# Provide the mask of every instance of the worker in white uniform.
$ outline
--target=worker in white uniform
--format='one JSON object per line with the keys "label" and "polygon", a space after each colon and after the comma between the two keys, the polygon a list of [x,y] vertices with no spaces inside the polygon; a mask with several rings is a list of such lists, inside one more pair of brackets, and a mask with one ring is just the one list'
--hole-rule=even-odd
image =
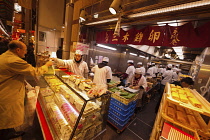
{"label": "worker in white uniform", "polygon": [[95,66],[90,70],[93,72],[94,72],[94,77],[93,82],[97,85],[104,86],[104,88],[107,88],[107,83],[109,83],[111,81],[112,77],[112,73],[111,68],[107,65],[109,61],[109,58],[108,57],[104,57],[102,61],[103,62]]}
{"label": "worker in white uniform", "polygon": [[173,72],[175,72],[179,69],[179,65],[177,65],[172,68]]}
{"label": "worker in white uniform", "polygon": [[152,77],[154,78],[157,77],[157,72],[158,74],[157,69],[157,68],[155,64],[156,63],[152,63],[153,71]]}
{"label": "worker in white uniform", "polygon": [[88,75],[89,71],[87,63],[84,60],[83,62],[82,56],[83,58],[82,51],[78,50],[76,50],[73,61],[72,59],[68,60],[64,60],[56,58],[52,58],[50,59],[54,60],[55,63],[60,66],[64,66],[71,72],[77,75],[80,75],[84,77],[84,78],[88,78]]}
{"label": "worker in white uniform", "polygon": [[127,61],[128,67],[125,73],[128,75],[128,76],[125,83],[128,84],[126,83],[130,83],[130,81],[135,72],[135,69],[133,60],[129,60]]}
{"label": "worker in white uniform", "polygon": [[148,69],[146,73],[146,78],[152,78],[153,74],[153,68],[151,64],[150,66],[149,64]]}
{"label": "worker in white uniform", "polygon": [[138,62],[137,64],[137,68],[140,68],[142,72],[142,75],[145,75],[145,68],[142,63],[143,62]]}
{"label": "worker in white uniform", "polygon": [[142,69],[140,68],[136,68],[135,70],[135,74],[131,77],[131,81],[130,82],[132,83],[128,83],[130,88],[134,89],[139,90],[139,92],[137,96],[138,96],[137,99],[138,99],[135,112],[138,113],[136,112],[140,111],[140,109],[142,106],[141,101],[143,93],[146,89],[147,87],[147,83],[146,79],[143,75]]}
{"label": "worker in white uniform", "polygon": [[160,87],[160,98],[157,104],[156,109],[156,111],[157,113],[161,100],[164,90],[165,86],[167,82],[170,83],[172,82],[173,72],[172,68],[172,64],[168,64],[167,67],[167,69],[165,73],[163,73],[162,78],[161,84]]}

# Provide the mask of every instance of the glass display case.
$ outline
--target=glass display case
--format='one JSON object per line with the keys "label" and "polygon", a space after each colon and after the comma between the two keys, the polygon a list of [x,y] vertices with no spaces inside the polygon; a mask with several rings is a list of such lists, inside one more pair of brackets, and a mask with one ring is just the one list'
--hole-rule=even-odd
{"label": "glass display case", "polygon": [[38,99],[44,113],[44,115],[54,140],[67,140],[72,139],[76,140],[89,139],[94,139],[103,135],[106,130],[106,124],[108,115],[108,111],[110,100],[110,95],[107,91],[96,86],[88,79],[84,79],[77,75],[69,75],[62,71],[57,71],[55,75],[44,75],[40,80],[40,93]]}

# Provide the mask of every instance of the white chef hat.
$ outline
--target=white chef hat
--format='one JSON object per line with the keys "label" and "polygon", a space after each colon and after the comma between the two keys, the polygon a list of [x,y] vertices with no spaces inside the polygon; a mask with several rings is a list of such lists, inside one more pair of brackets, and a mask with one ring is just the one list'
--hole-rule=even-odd
{"label": "white chef hat", "polygon": [[178,63],[176,66],[179,67]]}
{"label": "white chef hat", "polygon": [[172,64],[168,64],[167,66],[168,68],[172,68]]}
{"label": "white chef hat", "polygon": [[142,65],[142,62],[138,62],[137,65]]}
{"label": "white chef hat", "polygon": [[127,63],[134,63],[134,61],[132,60],[128,60]]}
{"label": "white chef hat", "polygon": [[80,50],[76,50],[75,54],[82,55],[82,51]]}
{"label": "white chef hat", "polygon": [[143,73],[141,69],[140,68],[136,68],[135,71],[136,74],[142,74]]}
{"label": "white chef hat", "polygon": [[103,57],[103,60],[101,61],[109,62],[109,58],[107,57]]}
{"label": "white chef hat", "polygon": [[175,70],[179,72],[182,70],[180,69]]}

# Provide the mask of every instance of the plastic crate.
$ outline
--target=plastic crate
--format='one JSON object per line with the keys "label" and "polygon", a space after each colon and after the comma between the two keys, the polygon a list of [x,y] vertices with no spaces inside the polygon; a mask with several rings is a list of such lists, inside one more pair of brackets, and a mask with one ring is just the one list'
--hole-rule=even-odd
{"label": "plastic crate", "polygon": [[130,112],[131,114],[130,110],[127,114],[123,114],[111,107],[109,107],[109,112],[110,112],[122,120],[126,119],[129,115],[130,117]]}
{"label": "plastic crate", "polygon": [[127,99],[115,93],[111,94],[111,97],[126,105],[127,105],[131,102],[136,100],[137,98],[137,96],[132,97],[134,98],[128,99]]}
{"label": "plastic crate", "polygon": [[128,113],[128,111],[129,113],[132,107],[133,109],[133,105],[132,104],[129,108],[125,109],[124,109],[117,105],[112,103],[110,103],[110,107],[111,107],[115,110],[116,110],[122,114],[124,115]]}
{"label": "plastic crate", "polygon": [[119,101],[114,98],[111,98],[110,104],[111,103],[121,108],[126,110],[127,109],[134,104],[132,103],[134,102],[131,102],[127,105],[122,103],[122,102]]}
{"label": "plastic crate", "polygon": [[123,130],[123,129],[128,122],[129,120],[126,121],[122,124],[121,124],[117,122],[110,116],[108,116],[108,121],[112,123],[111,124],[115,126],[117,129],[122,130]]}
{"label": "plastic crate", "polygon": [[109,116],[113,119],[115,119],[113,120],[120,124],[122,124],[128,120],[130,119],[130,114],[123,120],[121,119],[117,116],[110,112],[109,112],[108,116]]}

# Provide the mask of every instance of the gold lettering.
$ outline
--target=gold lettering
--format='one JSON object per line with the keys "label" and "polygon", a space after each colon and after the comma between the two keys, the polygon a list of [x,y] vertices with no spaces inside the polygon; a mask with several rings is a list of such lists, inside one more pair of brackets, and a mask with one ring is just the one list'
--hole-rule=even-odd
{"label": "gold lettering", "polygon": [[129,39],[129,37],[128,39],[129,35],[127,31],[126,35],[124,35],[122,40],[125,42]]}
{"label": "gold lettering", "polygon": [[139,34],[138,32],[135,36],[134,42],[139,42],[140,43],[142,41],[143,37],[143,33],[141,31]]}
{"label": "gold lettering", "polygon": [[180,40],[178,38],[178,31],[176,27],[174,31],[173,30],[173,34],[172,34],[170,39],[172,39],[172,40],[170,44],[175,45],[173,46],[177,45],[177,44]]}
{"label": "gold lettering", "polygon": [[112,41],[118,41],[118,40],[117,36],[113,34],[113,38]]}
{"label": "gold lettering", "polygon": [[160,36],[161,33],[159,32],[154,32],[154,30],[152,30],[148,39],[149,40],[153,42],[153,43],[157,40],[159,40]]}
{"label": "gold lettering", "polygon": [[108,33],[106,32],[105,42],[108,43],[109,37]]}

